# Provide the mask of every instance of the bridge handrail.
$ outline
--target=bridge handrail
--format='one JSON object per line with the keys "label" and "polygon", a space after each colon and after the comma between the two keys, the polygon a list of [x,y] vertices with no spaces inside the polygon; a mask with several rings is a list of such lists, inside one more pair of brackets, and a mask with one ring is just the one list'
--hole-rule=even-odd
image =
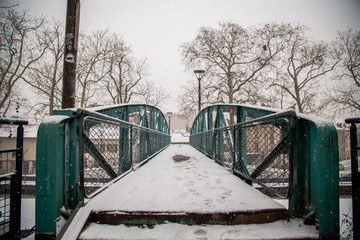
{"label": "bridge handrail", "polygon": [[168,136],[170,135],[161,131],[148,128],[131,123],[114,117],[108,116],[94,111],[83,109],[85,108],[80,108],[77,110],[77,114],[79,115],[84,114],[84,115],[93,117],[99,119],[107,120],[112,121],[117,123],[126,125],[130,127],[130,126],[137,129],[155,133],[157,133]]}
{"label": "bridge handrail", "polygon": [[[80,132],[83,132],[84,123],[86,120],[95,121],[110,125],[117,126],[123,128],[130,130],[129,131],[130,138],[132,138],[136,130],[143,132],[155,134],[165,137],[169,137],[169,134],[164,133],[158,130],[151,129],[141,126],[122,120],[109,116],[93,111],[80,108],[77,111],[77,113],[80,117]],[[147,157],[138,163],[134,163],[132,158],[132,154],[130,152],[130,159],[131,157],[130,163],[131,165],[129,169],[121,173],[118,173],[117,176],[103,186],[99,189],[92,193],[87,194],[85,190],[85,183],[84,172],[82,172],[80,178],[82,195],[87,198],[91,198],[93,197],[102,191],[108,186],[122,178],[132,171],[134,169],[144,164],[144,162],[150,159],[163,149],[158,149],[158,151],[154,151],[154,153],[148,154]],[[82,138],[80,138],[80,156],[84,155],[82,145],[83,145]],[[130,140],[129,143],[130,144],[129,149],[133,149],[133,141]]]}
{"label": "bridge handrail", "polygon": [[[168,125],[164,114],[155,106],[144,104],[123,104],[87,109],[67,109],[54,111],[54,115],[45,118],[38,128],[36,159],[36,167],[37,171],[36,178],[36,238],[55,238],[57,229],[57,222],[64,212],[70,212],[74,210],[79,202],[84,202],[85,198],[94,196],[99,186],[108,186],[114,181],[119,179],[138,165],[143,164],[158,152],[170,144],[170,135],[168,135]],[[90,134],[94,129],[102,132],[107,139]],[[128,166],[132,157],[136,157],[134,162]],[[97,171],[97,175],[91,175],[89,171]],[[91,163],[92,165],[85,165]]]}
{"label": "bridge handrail", "polygon": [[[332,237],[339,238],[339,197],[338,144],[336,128],[333,124],[322,119],[289,111],[285,112],[281,110],[263,107],[231,104],[220,104],[203,108],[196,117],[191,130],[190,144],[206,154],[223,166],[228,167],[225,161],[230,161],[233,173],[251,184],[270,164],[275,163],[280,155],[287,155],[288,160],[289,212],[290,217],[302,217],[307,216],[311,223],[319,226],[319,233],[321,238]],[[265,157],[255,168],[252,164],[248,165],[247,161],[252,159],[255,152],[248,151],[250,142],[256,137],[249,135],[259,127],[262,122],[264,131],[270,128],[279,128],[274,133],[278,133],[277,147],[281,142],[287,143],[278,148],[277,153],[270,149]],[[288,131],[285,126],[279,127],[269,121],[282,118],[288,119]],[[249,165],[255,170],[250,174]],[[264,133],[260,133],[259,137],[269,135]],[[285,137],[287,131],[290,137]]]}
{"label": "bridge handrail", "polygon": [[292,110],[287,110],[289,111],[284,111],[268,115],[244,122],[239,123],[221,127],[216,128],[204,131],[197,133],[191,134],[191,136],[195,136],[198,134],[202,134],[204,133],[217,131],[228,130],[238,127],[241,127],[250,126],[251,124],[260,123],[260,122],[265,123],[273,121],[276,119],[282,119],[286,121],[288,121],[287,117],[291,116],[296,117],[296,112]]}
{"label": "bridge handrail", "polygon": [[[217,161],[220,165],[226,165],[231,168],[234,174],[237,175],[249,183],[255,183],[265,189],[270,193],[281,198],[288,198],[289,189],[289,184],[285,182],[281,179],[289,179],[289,175],[279,177],[279,172],[277,178],[273,178],[269,175],[268,178],[257,179],[254,175],[249,173],[249,170],[241,171],[240,169],[247,165],[244,163],[239,163],[243,157],[245,159],[244,153],[240,154],[236,154],[241,147],[248,147],[243,144],[240,147],[239,141],[241,141],[241,131],[245,131],[248,129],[261,128],[265,128],[269,126],[282,126],[287,128],[281,130],[285,137],[280,139],[277,146],[272,152],[273,156],[267,161],[267,165],[263,163],[252,163],[252,165],[257,166],[258,172],[264,172],[267,169],[263,166],[271,165],[275,161],[279,154],[289,152],[293,153],[293,149],[289,147],[293,144],[292,141],[293,137],[289,137],[291,132],[293,136],[291,127],[296,116],[296,112],[292,110],[282,112],[274,113],[268,115],[243,122],[222,127],[218,127],[205,131],[197,133],[191,135],[190,143],[196,148]],[[214,147],[214,142],[212,148],[208,149],[198,145],[200,143],[194,143],[193,139],[197,137],[202,141],[201,136],[209,137],[210,132],[210,137],[217,138],[222,135],[227,136],[231,138],[223,145],[230,149],[227,163],[224,162],[226,156],[222,153],[213,152],[213,147],[217,152],[219,147]],[[278,185],[274,185],[274,182],[283,183],[280,189]],[[283,168],[289,169],[289,164],[280,167]],[[272,185],[271,188],[262,182],[266,182]],[[266,148],[261,151],[266,153]],[[257,173],[258,176],[262,174]],[[261,135],[261,132],[257,133]]]}

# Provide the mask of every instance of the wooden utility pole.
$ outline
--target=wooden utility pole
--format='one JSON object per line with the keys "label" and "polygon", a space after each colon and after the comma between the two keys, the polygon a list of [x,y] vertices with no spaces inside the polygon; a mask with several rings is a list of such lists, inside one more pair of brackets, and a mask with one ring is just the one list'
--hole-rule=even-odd
{"label": "wooden utility pole", "polygon": [[76,75],[76,69],[78,42],[79,25],[80,11],[80,0],[68,0],[67,3],[66,26],[64,58],[63,76],[62,99],[62,108],[71,108],[75,107],[75,103]]}

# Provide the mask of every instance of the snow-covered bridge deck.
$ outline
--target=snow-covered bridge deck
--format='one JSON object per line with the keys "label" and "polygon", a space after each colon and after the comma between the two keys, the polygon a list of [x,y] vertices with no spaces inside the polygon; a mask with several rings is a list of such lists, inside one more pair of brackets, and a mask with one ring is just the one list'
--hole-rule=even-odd
{"label": "snow-covered bridge deck", "polygon": [[[154,238],[161,239],[177,239],[203,237],[210,239],[216,239],[224,233],[226,237],[238,239],[257,239],[263,236],[274,238],[318,238],[318,233],[313,226],[303,226],[301,221],[293,220],[287,223],[287,209],[275,201],[256,190],[192,147],[186,144],[180,144],[170,146],[145,165],[118,181],[90,200],[81,208],[64,235],[63,239],[93,239],[97,237],[109,239],[118,239],[122,237],[128,239]],[[148,227],[128,226],[141,224]]]}

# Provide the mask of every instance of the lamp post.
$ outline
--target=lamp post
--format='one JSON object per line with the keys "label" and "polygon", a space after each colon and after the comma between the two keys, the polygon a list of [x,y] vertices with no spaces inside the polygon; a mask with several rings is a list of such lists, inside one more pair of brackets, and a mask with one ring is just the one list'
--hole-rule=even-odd
{"label": "lamp post", "polygon": [[171,112],[167,112],[167,115],[169,119],[169,134],[170,134],[171,120],[171,116],[174,114]]}
{"label": "lamp post", "polygon": [[194,73],[196,77],[198,80],[198,108],[200,113],[201,107],[201,83],[200,83],[203,76],[204,76],[205,72],[204,70],[195,70]]}

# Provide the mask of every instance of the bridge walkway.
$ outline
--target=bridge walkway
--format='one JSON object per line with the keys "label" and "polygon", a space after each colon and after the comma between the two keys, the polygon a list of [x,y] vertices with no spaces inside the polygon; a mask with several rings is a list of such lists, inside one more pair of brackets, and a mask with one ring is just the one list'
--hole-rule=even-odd
{"label": "bridge walkway", "polygon": [[63,239],[213,239],[234,239],[317,239],[319,235],[314,226],[304,226],[301,219],[288,219],[287,209],[277,202],[261,193],[192,147],[186,144],[171,145],[143,166],[130,173],[119,181],[113,184],[92,199],[88,200],[75,216],[64,235]]}

